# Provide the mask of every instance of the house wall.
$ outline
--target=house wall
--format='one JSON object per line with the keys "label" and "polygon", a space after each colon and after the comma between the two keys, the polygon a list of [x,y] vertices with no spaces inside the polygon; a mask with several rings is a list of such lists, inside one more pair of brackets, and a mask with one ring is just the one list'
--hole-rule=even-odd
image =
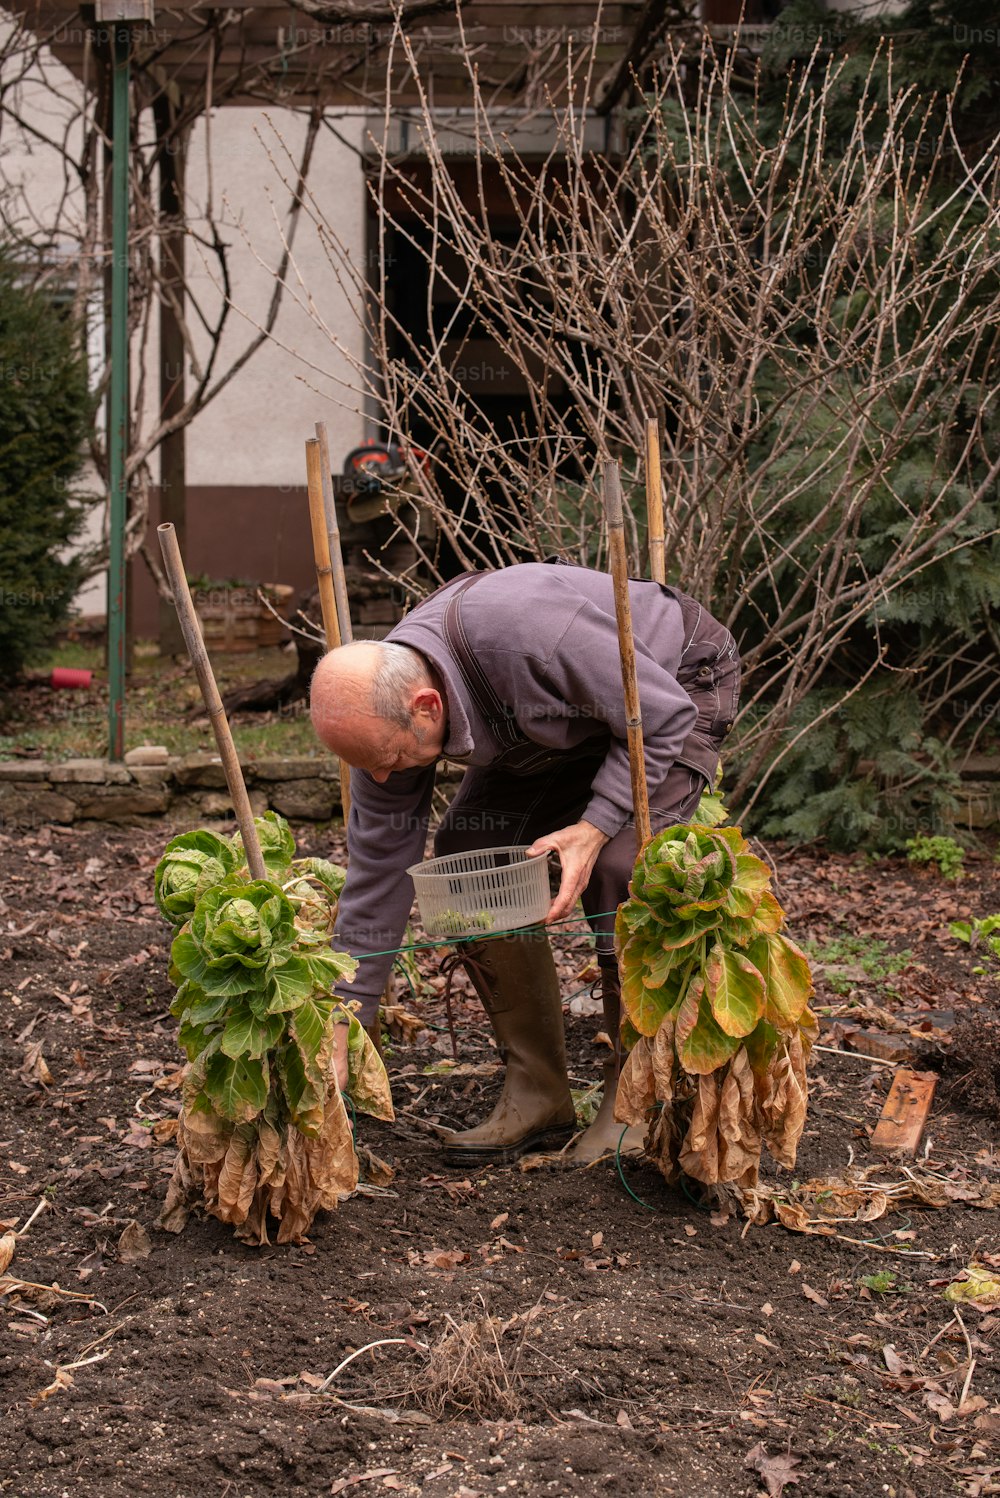
{"label": "house wall", "polygon": [[[272,336],[187,428],[188,529],[185,560],[189,572],[221,579],[237,577],[306,585],[313,567],[306,499],[304,445],[318,419],[327,422],[333,464],[364,438],[363,398],[351,362],[362,355],[363,337],[349,291],[338,283],[312,216],[303,212],[297,227],[283,301]],[[232,308],[216,361],[221,372],[238,357],[266,318],[283,249],[291,187],[305,134],[305,120],[289,112],[235,107],[217,111],[192,134],[186,186],[192,225],[187,254],[191,295],[213,310],[221,304],[215,265],[197,249],[198,205],[205,203],[211,178],[213,200],[229,246]],[[308,180],[315,215],[333,226],[357,265],[366,253],[364,184],[359,154],[363,121],[357,114],[337,117],[336,132],[320,131]],[[138,637],[156,636],[158,605],[148,567],[138,558],[132,565],[132,627]],[[148,429],[155,423],[159,351],[154,337],[146,357],[148,396],[143,420]],[[149,538],[155,548],[156,496],[152,496]]]}
{"label": "house wall", "polygon": [[[188,570],[221,578],[237,575],[297,583],[307,578],[311,555],[305,503],[303,445],[318,419],[327,421],[334,464],[364,437],[363,397],[351,368],[364,344],[349,292],[338,283],[314,224],[301,215],[286,290],[273,334],[187,428],[187,475],[190,509]],[[193,297],[200,299],[211,322],[224,301],[217,266],[197,242],[206,232],[205,204],[209,201],[228,248],[231,307],[216,359],[216,372],[222,374],[246,347],[267,315],[283,246],[283,235],[306,124],[300,115],[272,108],[227,107],[198,122],[189,144],[186,189],[190,227],[186,263]],[[0,170],[23,229],[46,230],[59,223],[59,251],[70,255],[83,222],[82,193],[64,192],[64,171],[58,153],[31,136],[6,129]],[[358,266],[365,255],[365,198],[359,151],[364,126],[361,113],[339,110],[331,117],[337,131],[320,130],[308,179],[317,214],[330,222]],[[58,137],[80,107],[81,86],[63,66],[50,59],[22,86],[20,106],[28,123]],[[133,392],[142,392],[141,432],[153,431],[158,421],[159,367],[156,317],[140,350],[133,340]],[[141,560],[132,566],[132,622],[139,635],[156,635],[156,598],[146,566]],[[82,612],[106,611],[106,579],[102,575],[86,585],[76,601]],[[98,286],[89,338],[96,375],[101,361],[103,330]],[[106,527],[106,506],[101,502],[90,511],[83,545],[93,544]],[[188,317],[201,361],[208,357],[209,342],[192,307]],[[88,474],[83,486],[93,494],[101,487],[95,473]],[[152,454],[149,479],[159,481],[159,456]],[[145,117],[139,129],[147,137],[153,126]]]}

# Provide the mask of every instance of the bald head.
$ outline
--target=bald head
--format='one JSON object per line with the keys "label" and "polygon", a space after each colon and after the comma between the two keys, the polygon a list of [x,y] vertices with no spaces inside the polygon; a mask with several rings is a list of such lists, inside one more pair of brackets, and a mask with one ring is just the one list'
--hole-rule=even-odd
{"label": "bald head", "polygon": [[368,770],[380,782],[394,771],[433,763],[440,755],[447,725],[443,696],[433,671],[418,650],[388,642],[356,642],[328,652],[319,663],[311,684],[311,715],[314,728],[321,741],[353,767]]}

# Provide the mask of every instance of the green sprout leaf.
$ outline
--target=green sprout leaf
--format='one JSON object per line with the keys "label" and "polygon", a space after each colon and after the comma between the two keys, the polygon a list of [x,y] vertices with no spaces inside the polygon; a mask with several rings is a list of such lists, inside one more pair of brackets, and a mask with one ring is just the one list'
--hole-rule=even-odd
{"label": "green sprout leaf", "polygon": [[190,918],[199,899],[208,889],[235,873],[239,860],[231,845],[205,828],[180,835],[169,842],[156,868],[154,878],[154,899],[161,914],[175,926],[181,926]]}
{"label": "green sprout leaf", "polygon": [[705,969],[705,994],[718,1025],[728,1036],[741,1038],[752,1033],[764,1012],[765,983],[761,973],[749,958],[741,953],[728,951],[717,941],[709,953]]}
{"label": "green sprout leaf", "polygon": [[[279,880],[284,877],[295,855],[295,841],[287,820],[274,811],[267,811],[264,816],[253,818],[268,879]],[[233,837],[231,846],[238,860],[245,863],[245,852],[241,834],[237,832]]]}
{"label": "green sprout leaf", "polygon": [[694,1075],[706,1075],[720,1068],[734,1055],[740,1044],[739,1038],[729,1036],[718,1024],[706,997],[704,980],[697,976],[690,983],[676,1019],[675,1040],[678,1058],[686,1071]]}
{"label": "green sprout leaf", "polygon": [[764,1015],[767,1020],[781,1030],[788,1030],[797,1025],[805,1010],[813,989],[808,959],[798,946],[785,936],[779,934],[760,937],[748,948],[747,956],[763,976],[766,991]]}
{"label": "green sprout leaf", "polygon": [[216,1111],[224,1118],[236,1123],[251,1122],[263,1109],[267,1099],[269,1084],[267,1064],[263,1059],[231,1058],[220,1051],[211,1056],[206,1069],[204,1089]]}
{"label": "green sprout leaf", "polygon": [[260,1020],[248,1005],[236,1009],[229,1015],[222,1035],[221,1052],[234,1060],[246,1056],[256,1059],[264,1056],[282,1037],[284,1030],[284,1021],[281,1015],[270,1015]]}

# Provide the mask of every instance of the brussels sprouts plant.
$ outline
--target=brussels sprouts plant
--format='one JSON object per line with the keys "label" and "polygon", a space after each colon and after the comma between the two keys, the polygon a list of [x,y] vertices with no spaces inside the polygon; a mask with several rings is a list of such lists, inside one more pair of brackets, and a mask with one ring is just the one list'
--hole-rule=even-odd
{"label": "brussels sprouts plant", "polygon": [[639,855],[627,900],[619,910],[615,932],[621,972],[626,1042],[634,1042],[619,1084],[615,1116],[623,1122],[649,1125],[646,1149],[670,1182],[687,1175],[709,1185],[728,1183],[747,1188],[756,1184],[763,1143],[780,1164],[792,1167],[807,1113],[806,1061],[818,1029],[808,1003],[813,988],[806,955],[782,931],[784,914],[771,890],[768,867],[751,852],[739,828],[691,824],[671,827],[649,839]]}
{"label": "brussels sprouts plant", "polygon": [[301,1242],[319,1209],[332,1209],[357,1186],[357,1160],[343,1099],[331,1081],[338,1023],[348,1048],[349,1094],[355,1107],[384,1118],[393,1117],[387,1078],[375,1048],[351,1010],[331,995],[334,986],[354,976],[356,960],[328,948],[344,871],[322,859],[294,859],[295,843],[285,821],[271,814],[257,822],[266,845],[267,880],[250,880],[239,840],[225,841],[204,830],[173,839],[154,875],[157,906],[176,928],[169,971],[178,991],[170,1010],[180,1021],[179,1041],[188,1058],[178,1134],[179,1152],[159,1225],[180,1232],[196,1201],[251,1243],[268,1242],[268,1218],[277,1220],[277,1242]]}

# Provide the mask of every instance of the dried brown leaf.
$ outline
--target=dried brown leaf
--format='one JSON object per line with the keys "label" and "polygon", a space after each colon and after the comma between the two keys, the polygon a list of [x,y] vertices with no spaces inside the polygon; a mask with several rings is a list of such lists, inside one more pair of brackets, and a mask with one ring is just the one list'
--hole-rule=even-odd
{"label": "dried brown leaf", "polygon": [[617,1122],[640,1125],[645,1122],[657,1099],[657,1093],[652,1060],[653,1043],[647,1036],[641,1036],[626,1059],[619,1079],[614,1108],[614,1117]]}
{"label": "dried brown leaf", "polygon": [[954,1405],[946,1396],[935,1390],[928,1390],[924,1395],[924,1403],[931,1412],[937,1416],[941,1423],[948,1423],[956,1417],[956,1410]]}
{"label": "dried brown leaf", "polygon": [[256,1124],[240,1125],[234,1133],[221,1168],[218,1181],[219,1219],[237,1224],[246,1221],[258,1182],[258,1175],[254,1150],[257,1134]]}
{"label": "dried brown leaf", "polygon": [[740,1047],[730,1062],[721,1087],[719,1113],[719,1181],[737,1183],[742,1188],[753,1188],[757,1182],[760,1161],[761,1133],[757,1121],[758,1113],[753,1075],[745,1047]]}
{"label": "dried brown leaf", "polygon": [[656,1097],[666,1108],[673,1102],[679,1066],[676,1055],[675,1044],[675,1023],[666,1018],[660,1025],[653,1040],[652,1053],[652,1062],[656,1091]]}
{"label": "dried brown leaf", "polygon": [[706,1184],[715,1184],[719,1179],[718,1120],[719,1116],[720,1088],[718,1074],[699,1075],[697,1079],[697,1090],[690,1124],[679,1154],[680,1168],[685,1174]]}
{"label": "dried brown leaf", "polygon": [[6,1232],[0,1239],[0,1275],[4,1274],[13,1259],[17,1241],[16,1236],[13,1232]]}
{"label": "dried brown leaf", "polygon": [[763,1443],[759,1443],[744,1457],[744,1465],[758,1473],[764,1482],[769,1498],[779,1498],[784,1488],[793,1483],[797,1484],[801,1481],[794,1469],[800,1464],[800,1459],[787,1452],[773,1457],[768,1455]]}
{"label": "dried brown leaf", "polygon": [[804,1206],[800,1203],[775,1200],[773,1204],[774,1213],[781,1224],[790,1230],[805,1234],[820,1235],[836,1235],[836,1229],[830,1224],[810,1219]]}
{"label": "dried brown leaf", "polygon": [[160,1230],[175,1233],[181,1232],[186,1225],[193,1207],[200,1193],[186,1154],[182,1151],[176,1156],[163,1207],[156,1224]]}
{"label": "dried brown leaf", "polygon": [[20,1070],[21,1077],[28,1082],[35,1082],[45,1086],[51,1085],[54,1079],[42,1052],[43,1041],[39,1040],[32,1043],[26,1048]]}
{"label": "dried brown leaf", "polygon": [[805,1125],[807,1106],[807,1087],[804,1050],[800,1034],[796,1032],[787,1044],[787,1050],[783,1053],[780,1047],[776,1050],[768,1071],[761,1107],[764,1141],[775,1160],[787,1168],[794,1167],[798,1144]]}
{"label": "dried brown leaf", "polygon": [[122,1263],[131,1263],[149,1256],[152,1246],[146,1230],[136,1221],[132,1220],[127,1225],[120,1236],[117,1247],[118,1260]]}
{"label": "dried brown leaf", "polygon": [[256,1158],[258,1181],[261,1186],[277,1185],[284,1168],[283,1138],[281,1133],[265,1119],[261,1119],[257,1127]]}
{"label": "dried brown leaf", "polygon": [[185,1108],[180,1115],[178,1133],[178,1143],[192,1165],[220,1163],[225,1156],[235,1127],[214,1113],[201,1110],[193,1111]]}

